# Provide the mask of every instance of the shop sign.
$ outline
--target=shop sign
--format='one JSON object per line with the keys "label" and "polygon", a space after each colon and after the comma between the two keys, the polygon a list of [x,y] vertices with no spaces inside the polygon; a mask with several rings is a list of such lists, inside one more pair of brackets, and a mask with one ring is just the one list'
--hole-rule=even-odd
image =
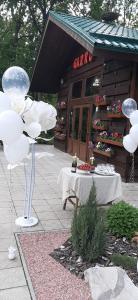
{"label": "shop sign", "polygon": [[91,55],[87,50],[86,52],[80,55],[79,57],[75,58],[72,65],[73,69],[77,69],[86,64],[92,61],[93,59],[92,53]]}

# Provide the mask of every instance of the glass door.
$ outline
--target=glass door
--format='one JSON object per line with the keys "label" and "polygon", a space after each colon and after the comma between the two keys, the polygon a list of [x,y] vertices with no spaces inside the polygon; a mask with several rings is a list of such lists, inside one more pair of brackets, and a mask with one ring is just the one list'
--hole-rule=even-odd
{"label": "glass door", "polygon": [[80,125],[79,142],[79,156],[81,160],[86,161],[87,161],[88,157],[88,143],[90,136],[89,138],[90,132],[90,105],[86,105],[88,106],[82,106],[81,108]]}
{"label": "glass door", "polygon": [[72,144],[73,156],[76,152],[77,156],[79,156],[79,140],[80,124],[80,114],[81,112],[80,107],[76,106],[73,109],[73,126],[72,130],[73,146]]}
{"label": "glass door", "polygon": [[88,160],[87,159],[88,148],[88,144],[90,129],[90,105],[81,105],[77,106],[73,106],[70,110],[69,115],[69,125],[68,144],[68,153],[72,154],[73,155],[76,153],[79,158],[84,161]]}

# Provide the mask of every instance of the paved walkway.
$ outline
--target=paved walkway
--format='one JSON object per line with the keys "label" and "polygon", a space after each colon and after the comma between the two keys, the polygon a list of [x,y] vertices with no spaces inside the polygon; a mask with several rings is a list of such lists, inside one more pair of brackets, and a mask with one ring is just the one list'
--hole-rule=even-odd
{"label": "paved walkway", "polygon": [[[7,250],[10,245],[14,245],[15,241],[13,232],[33,231],[40,230],[49,230],[70,228],[70,226],[73,214],[73,207],[68,205],[66,211],[62,210],[61,196],[57,184],[57,177],[61,168],[65,166],[71,166],[72,159],[70,155],[61,152],[51,146],[37,145],[36,147],[36,151],[46,151],[54,154],[54,157],[46,157],[36,161],[36,181],[33,199],[33,215],[39,217],[39,223],[37,226],[27,229],[19,228],[15,226],[15,220],[18,216],[22,216],[23,210],[25,181],[23,167],[18,167],[11,171],[7,170],[7,164],[2,149],[0,152],[0,300],[29,300],[31,299],[25,276],[23,270],[19,255],[16,260],[12,261],[7,259],[8,252]],[[138,184],[123,184],[125,198],[136,206],[138,206]]]}

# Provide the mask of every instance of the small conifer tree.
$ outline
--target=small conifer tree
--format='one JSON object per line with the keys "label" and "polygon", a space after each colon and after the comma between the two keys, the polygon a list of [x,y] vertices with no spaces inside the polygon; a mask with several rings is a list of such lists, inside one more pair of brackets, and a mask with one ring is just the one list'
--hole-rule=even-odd
{"label": "small conifer tree", "polygon": [[71,232],[72,236],[72,241],[74,248],[77,252],[78,254],[82,256],[82,258],[90,262],[96,260],[99,256],[103,254],[105,242],[105,238],[104,221],[100,211],[98,211],[96,201],[96,189],[94,183],[93,185],[87,202],[84,206],[80,206],[80,208],[74,212],[74,216],[72,224]]}

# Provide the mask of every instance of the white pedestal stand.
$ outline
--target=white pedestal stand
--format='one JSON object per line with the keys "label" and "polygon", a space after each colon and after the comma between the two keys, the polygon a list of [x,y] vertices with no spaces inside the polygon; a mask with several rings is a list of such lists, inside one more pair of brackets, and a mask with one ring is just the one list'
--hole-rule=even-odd
{"label": "white pedestal stand", "polygon": [[26,193],[24,207],[24,215],[20,217],[17,218],[15,222],[16,225],[22,227],[29,227],[34,226],[38,223],[38,219],[34,217],[31,216],[32,204],[32,199],[34,187],[35,179],[35,145],[33,142],[31,145],[31,151],[32,155],[31,162],[31,166],[24,166],[25,175],[26,183]]}

